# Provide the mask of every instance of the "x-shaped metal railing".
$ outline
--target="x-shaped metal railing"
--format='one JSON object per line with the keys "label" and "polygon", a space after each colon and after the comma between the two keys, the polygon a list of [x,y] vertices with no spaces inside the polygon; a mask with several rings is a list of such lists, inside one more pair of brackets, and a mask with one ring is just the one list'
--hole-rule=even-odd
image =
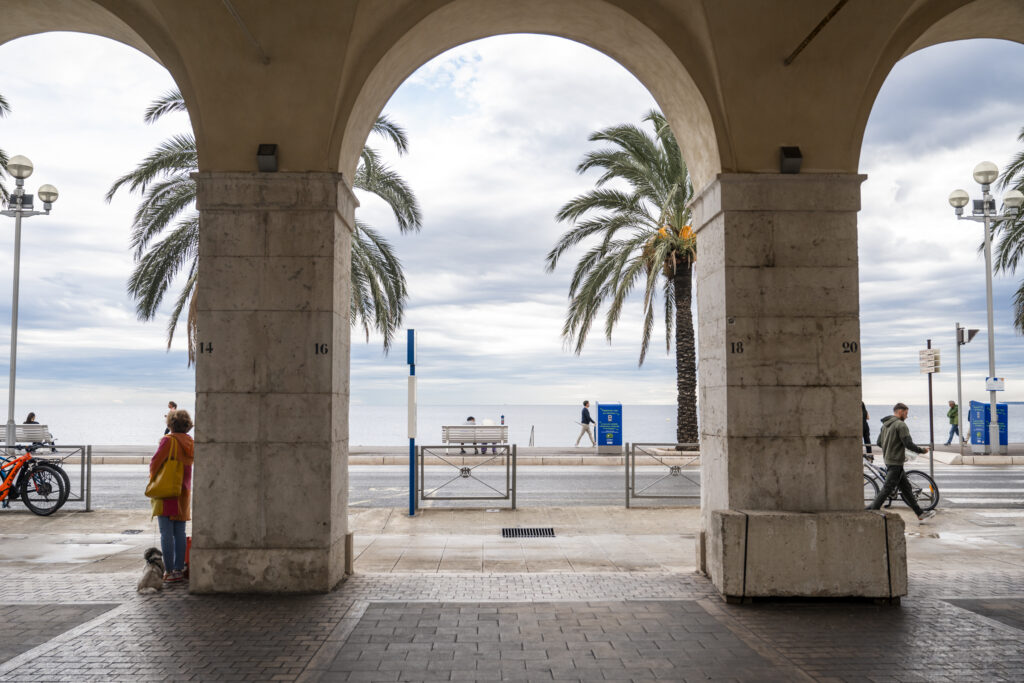
{"label": "x-shaped metal railing", "polygon": [[[512,509],[516,509],[516,444],[480,444],[483,455],[451,455],[449,446],[421,446],[417,448],[418,477],[417,475],[418,501],[510,500]],[[466,480],[470,480],[493,492],[495,495],[439,495],[438,492],[447,487],[452,490],[453,485]],[[426,484],[426,461],[428,457],[436,458],[443,465],[451,468],[446,476],[455,474],[437,486]],[[481,478],[486,474],[496,474],[492,471],[485,468],[503,465],[504,473],[504,492]],[[486,453],[488,446],[492,452],[488,457]]]}
{"label": "x-shaped metal railing", "polygon": [[[634,443],[627,444],[625,466],[625,504],[628,509],[634,499],[700,499],[700,462],[699,443]],[[646,468],[653,467],[658,473],[652,482],[645,479],[638,483],[637,476],[638,460],[640,467]],[[687,482],[697,488],[695,492],[660,492],[667,487],[653,488],[664,482],[674,485],[676,490],[686,488]]]}

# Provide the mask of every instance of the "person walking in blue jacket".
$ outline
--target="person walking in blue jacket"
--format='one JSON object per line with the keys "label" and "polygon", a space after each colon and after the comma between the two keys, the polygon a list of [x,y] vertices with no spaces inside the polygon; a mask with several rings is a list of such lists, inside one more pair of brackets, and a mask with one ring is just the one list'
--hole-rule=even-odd
{"label": "person walking in blue jacket", "polygon": [[585,434],[590,439],[592,447],[596,445],[593,435],[590,430],[590,424],[594,423],[589,410],[589,401],[584,400],[581,416],[581,431],[574,446],[579,446],[579,443]]}

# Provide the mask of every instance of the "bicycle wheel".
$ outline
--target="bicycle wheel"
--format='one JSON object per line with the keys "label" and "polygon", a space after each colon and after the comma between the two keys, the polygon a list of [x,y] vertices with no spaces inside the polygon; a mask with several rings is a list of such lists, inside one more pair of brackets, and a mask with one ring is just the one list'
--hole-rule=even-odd
{"label": "bicycle wheel", "polygon": [[865,473],[863,476],[864,480],[864,499],[865,507],[869,506],[873,503],[879,492],[879,488],[877,483],[872,477]]}
{"label": "bicycle wheel", "polygon": [[21,483],[20,499],[32,513],[42,516],[47,516],[58,510],[66,499],[67,495],[63,478],[58,470],[51,465],[45,463],[35,464],[30,464],[25,465],[32,468],[23,475]]}
{"label": "bicycle wheel", "polygon": [[911,470],[904,473],[908,480],[914,493],[915,498],[919,506],[925,511],[934,509],[939,501],[939,490],[934,480],[927,474],[921,471]]}
{"label": "bicycle wheel", "polygon": [[54,468],[61,476],[64,482],[64,492],[59,507],[62,507],[66,502],[71,492],[71,486],[70,477],[59,462],[53,461],[45,463]]}

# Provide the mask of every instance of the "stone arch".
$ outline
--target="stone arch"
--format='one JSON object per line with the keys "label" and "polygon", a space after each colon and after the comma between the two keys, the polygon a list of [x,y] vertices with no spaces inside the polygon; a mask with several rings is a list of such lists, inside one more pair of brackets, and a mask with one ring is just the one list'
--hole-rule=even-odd
{"label": "stone arch", "polygon": [[[4,20],[0,25],[0,45],[22,37],[49,32],[72,32],[88,34],[110,39],[135,48],[166,68],[180,88],[186,103],[198,143],[201,139],[201,120],[195,95],[178,47],[175,42],[159,25],[159,20],[142,7],[133,7],[116,10],[106,8],[91,0],[39,0],[29,3],[16,3],[4,9]],[[202,155],[202,144],[198,147]]]}
{"label": "stone arch", "polygon": [[686,158],[697,189],[706,186],[731,160],[728,140],[720,133],[725,127],[712,98],[706,97],[695,76],[705,83],[712,80],[696,39],[685,42],[694,52],[680,57],[649,27],[625,11],[603,0],[521,0],[515,3],[488,3],[485,8],[473,0],[455,0],[423,18],[394,39],[358,84],[346,89],[357,93],[348,107],[339,107],[340,114],[331,138],[331,154],[339,160],[339,170],[349,178],[354,173],[361,149],[375,119],[396,89],[420,66],[445,51],[471,41],[502,34],[528,33],[552,35],[583,43],[615,59],[647,87],[670,122]]}
{"label": "stone arch", "polygon": [[978,0],[967,4],[958,3],[957,7],[939,7],[934,4],[927,5],[906,16],[880,54],[876,67],[868,80],[847,154],[851,160],[851,168],[858,167],[865,129],[875,102],[883,84],[897,62],[910,54],[940,43],[982,38],[1007,40],[1024,44],[1024,4],[1014,0]]}

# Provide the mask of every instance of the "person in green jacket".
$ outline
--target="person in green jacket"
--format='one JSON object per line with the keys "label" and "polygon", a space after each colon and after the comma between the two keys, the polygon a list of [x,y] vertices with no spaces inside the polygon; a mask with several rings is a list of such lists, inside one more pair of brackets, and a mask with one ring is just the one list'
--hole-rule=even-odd
{"label": "person in green jacket", "polygon": [[945,445],[950,445],[954,437],[959,435],[958,415],[959,411],[957,404],[952,399],[949,402],[950,409],[946,412],[950,422],[950,429],[949,436]]}
{"label": "person in green jacket", "polygon": [[898,402],[893,409],[893,415],[883,418],[882,427],[876,444],[883,449],[883,456],[887,471],[886,479],[879,493],[868,509],[873,510],[880,509],[891,493],[898,487],[902,498],[922,522],[935,515],[935,510],[923,511],[917,503],[911,486],[904,473],[907,449],[920,454],[927,454],[929,449],[914,443],[905,421],[909,411],[908,406]]}

